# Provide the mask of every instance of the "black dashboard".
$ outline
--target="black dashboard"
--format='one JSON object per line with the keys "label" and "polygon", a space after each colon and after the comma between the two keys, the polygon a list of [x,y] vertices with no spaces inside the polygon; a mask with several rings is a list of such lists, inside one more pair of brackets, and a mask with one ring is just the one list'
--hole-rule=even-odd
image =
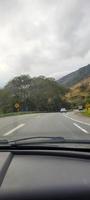
{"label": "black dashboard", "polygon": [[45,153],[45,151],[41,154],[39,151],[36,153],[32,151],[22,152],[19,151],[15,152],[16,151],[10,152],[6,152],[2,151],[1,153],[0,151],[0,199],[20,199],[18,198],[27,199],[78,199],[82,198],[83,199],[90,199],[90,159],[86,157],[87,158],[79,158],[77,155],[73,157],[73,156],[66,155],[54,154],[56,155]]}

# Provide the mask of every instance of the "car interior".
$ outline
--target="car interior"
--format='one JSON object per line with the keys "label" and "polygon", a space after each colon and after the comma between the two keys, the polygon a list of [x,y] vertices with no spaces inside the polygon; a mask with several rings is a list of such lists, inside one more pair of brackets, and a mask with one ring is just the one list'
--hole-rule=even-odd
{"label": "car interior", "polygon": [[90,0],[0,0],[0,200],[74,200],[90,200]]}
{"label": "car interior", "polygon": [[15,149],[16,148],[10,148],[10,149],[2,147],[0,151],[0,199],[20,199],[18,198],[25,199],[90,199],[90,178],[89,174],[90,168],[90,155],[88,149],[85,153],[84,149],[76,151],[68,149],[56,147],[51,148],[48,146],[44,147],[35,145],[37,146],[23,147]]}

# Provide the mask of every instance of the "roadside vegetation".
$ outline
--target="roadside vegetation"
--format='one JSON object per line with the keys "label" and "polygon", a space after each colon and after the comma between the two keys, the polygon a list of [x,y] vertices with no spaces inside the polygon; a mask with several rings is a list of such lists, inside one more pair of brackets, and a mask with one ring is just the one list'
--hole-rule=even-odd
{"label": "roadside vegetation", "polygon": [[75,85],[69,89],[69,93],[68,91],[65,96],[66,100],[70,102],[73,106],[73,107],[78,108],[78,106],[83,105],[81,106],[85,109],[86,108],[87,113],[88,111],[88,110],[90,107],[90,77],[89,77],[84,80]]}
{"label": "roadside vegetation", "polygon": [[82,113],[84,116],[90,117],[90,109],[87,110],[86,108]]}
{"label": "roadside vegetation", "polygon": [[15,116],[27,114],[37,114],[39,112],[32,112],[28,111],[24,112],[18,112],[20,111],[16,112],[6,113],[0,113],[0,118],[4,117]]}
{"label": "roadside vegetation", "polygon": [[69,109],[71,105],[64,97],[67,91],[67,89],[62,86],[60,86],[58,82],[57,82],[52,78],[47,78],[43,76],[36,77],[32,78],[28,75],[22,75],[17,77],[16,77],[8,82],[5,86],[4,88],[0,89],[0,111],[1,115],[5,114],[6,115],[10,115],[9,112],[12,115],[16,115],[16,113],[22,114],[29,112],[55,112],[59,111],[61,107],[65,107],[68,109]]}
{"label": "roadside vegetation", "polygon": [[77,109],[81,104],[85,110],[83,114],[87,116],[90,116],[90,110],[89,112],[90,106],[90,77],[79,83],[71,88],[66,88],[60,85],[55,79],[42,76],[32,78],[28,75],[22,75],[14,78],[8,82],[5,86],[5,87],[0,89],[0,117],[21,114],[43,112],[59,112],[62,107],[67,109],[68,110]]}

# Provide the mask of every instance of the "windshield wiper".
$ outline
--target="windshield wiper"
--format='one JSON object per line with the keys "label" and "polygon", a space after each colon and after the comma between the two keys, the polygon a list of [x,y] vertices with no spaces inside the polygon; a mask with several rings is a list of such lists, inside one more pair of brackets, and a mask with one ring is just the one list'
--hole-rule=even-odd
{"label": "windshield wiper", "polygon": [[19,139],[14,140],[10,140],[4,139],[0,140],[0,144],[1,146],[4,145],[2,146],[16,147],[23,146],[32,145],[36,145],[51,144],[90,144],[90,140],[86,140],[80,139],[81,140],[77,139],[67,139],[63,137],[57,137],[51,136],[53,137],[49,136],[51,137],[45,136],[40,136],[34,137],[35,136],[31,137],[28,137],[27,139],[27,137]]}
{"label": "windshield wiper", "polygon": [[36,137],[32,136],[34,137],[28,137],[14,140],[8,141],[11,146],[16,146],[27,145],[31,145],[33,144],[38,145],[43,144],[41,145],[46,144],[62,144],[60,143],[65,144],[90,144],[90,140],[86,140],[80,139],[81,140],[77,139],[66,139],[63,137],[49,137],[45,136],[47,137],[43,136],[45,137],[41,136]]}
{"label": "windshield wiper", "polygon": [[33,137],[35,136],[31,137],[26,138],[28,137],[19,139],[9,141],[10,144],[21,145],[33,144],[48,143],[54,143],[58,141],[59,142],[64,142],[65,141],[64,137],[55,137],[41,136]]}
{"label": "windshield wiper", "polygon": [[9,141],[6,139],[0,139],[0,145],[3,144],[9,144]]}

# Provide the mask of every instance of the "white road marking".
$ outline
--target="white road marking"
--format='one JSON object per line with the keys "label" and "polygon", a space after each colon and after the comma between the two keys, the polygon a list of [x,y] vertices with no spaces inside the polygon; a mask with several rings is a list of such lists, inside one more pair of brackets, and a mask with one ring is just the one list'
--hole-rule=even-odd
{"label": "white road marking", "polygon": [[21,124],[19,125],[8,132],[3,135],[3,136],[7,136],[11,134],[25,125],[26,124]]}
{"label": "white road marking", "polygon": [[86,125],[90,126],[90,124],[89,123],[78,120],[75,119],[68,116],[69,115],[64,114],[64,116],[76,122]]}
{"label": "white road marking", "polygon": [[85,133],[89,134],[88,133],[88,131],[82,128],[82,127],[75,123],[73,123],[74,125],[75,126]]}

